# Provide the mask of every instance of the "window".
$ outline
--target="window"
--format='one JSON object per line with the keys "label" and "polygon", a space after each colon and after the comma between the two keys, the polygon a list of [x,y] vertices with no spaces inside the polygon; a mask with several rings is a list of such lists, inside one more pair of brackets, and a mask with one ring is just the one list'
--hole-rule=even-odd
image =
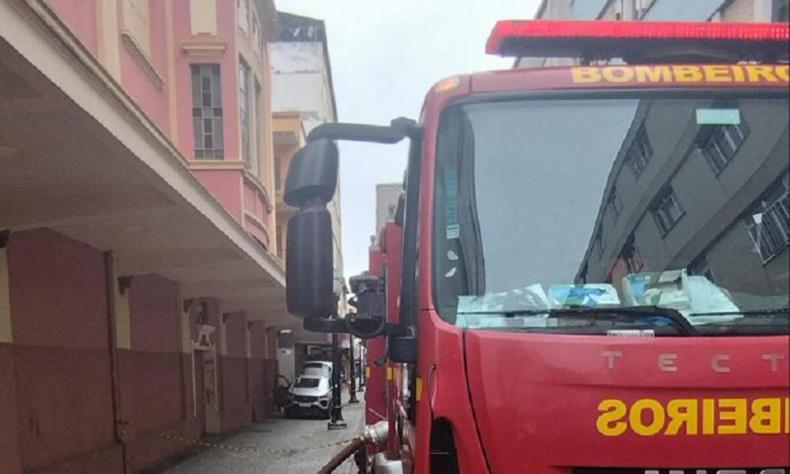
{"label": "window", "polygon": [[223,159],[223,128],[220,72],[219,65],[213,64],[209,65],[191,65],[192,89],[192,105],[193,125],[194,155],[196,159]]}
{"label": "window", "polygon": [[717,174],[722,172],[727,165],[734,157],[748,135],[749,131],[748,126],[744,123],[737,125],[723,125],[714,127],[710,132],[709,136],[702,147],[702,151]]}
{"label": "window", "polygon": [[647,166],[654,152],[643,124],[637,132],[626,156],[626,161],[635,177],[638,178]]}
{"label": "window", "polygon": [[319,386],[320,378],[308,377],[301,376],[296,380],[298,381],[294,384],[294,388],[316,388]]}
{"label": "window", "polygon": [[773,9],[773,21],[778,22],[786,22],[790,21],[790,0],[774,0]]}
{"label": "window", "polygon": [[253,130],[255,147],[252,154],[251,171],[256,177],[260,179],[259,172],[259,161],[260,161],[263,148],[262,147],[261,140],[263,128],[260,111],[261,105],[261,87],[258,81],[255,79],[254,92],[254,99],[252,105],[254,116],[254,128]]}
{"label": "window", "polygon": [[616,220],[622,212],[623,208],[622,203],[617,192],[616,187],[613,187],[610,195],[608,204],[612,210],[614,216]]}
{"label": "window", "polygon": [[248,168],[251,167],[251,149],[250,134],[251,130],[250,121],[250,67],[240,58],[239,65],[239,114],[241,137],[241,144],[242,158],[245,162]]}
{"label": "window", "polygon": [[637,273],[643,269],[645,265],[643,260],[635,243],[635,239],[634,234],[630,235],[623,248],[620,255],[621,260],[625,262],[628,273]]}
{"label": "window", "polygon": [[654,205],[652,211],[657,224],[660,230],[663,234],[667,234],[671,230],[684,214],[683,210],[679,204],[671,188],[668,188]]}
{"label": "window", "polygon": [[767,263],[787,247],[790,240],[790,176],[786,173],[782,180],[773,185],[763,194],[758,203],[750,209],[744,219],[744,224],[757,252],[760,256],[763,263]]}
{"label": "window", "polygon": [[256,14],[253,14],[252,19],[252,38],[253,48],[259,57],[261,53],[261,45],[260,36],[261,38],[260,24],[259,20]]}
{"label": "window", "polygon": [[599,260],[602,259],[606,248],[606,244],[603,237],[603,233],[601,228],[599,228],[595,238],[595,245],[598,250],[598,256]]}
{"label": "window", "polygon": [[689,265],[687,271],[689,275],[705,276],[710,282],[715,282],[714,276],[710,266],[708,262],[706,254],[702,254],[693,260]]}

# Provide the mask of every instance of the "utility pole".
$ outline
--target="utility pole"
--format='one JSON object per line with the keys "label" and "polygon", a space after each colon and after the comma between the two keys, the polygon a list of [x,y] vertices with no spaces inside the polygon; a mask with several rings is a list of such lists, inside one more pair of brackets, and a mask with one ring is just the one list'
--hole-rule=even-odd
{"label": "utility pole", "polygon": [[343,420],[342,411],[341,388],[341,382],[340,378],[341,364],[340,351],[338,341],[338,334],[332,333],[332,357],[333,361],[332,376],[332,396],[330,412],[330,420],[327,425],[327,430],[338,430],[347,428],[347,423]]}
{"label": "utility pole", "polygon": [[355,404],[360,402],[356,397],[357,388],[356,381],[355,367],[356,361],[354,355],[354,337],[349,332],[349,370],[350,382],[349,387],[350,395],[349,404]]}

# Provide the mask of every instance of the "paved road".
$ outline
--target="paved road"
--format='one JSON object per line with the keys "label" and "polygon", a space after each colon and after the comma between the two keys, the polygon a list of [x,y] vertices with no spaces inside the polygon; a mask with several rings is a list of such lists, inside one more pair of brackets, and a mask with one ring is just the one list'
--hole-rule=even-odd
{"label": "paved road", "polygon": [[[222,440],[222,444],[240,449],[240,452],[214,447],[162,472],[162,474],[219,474],[223,473],[242,474],[314,474],[337,452],[343,447],[339,444],[331,447],[311,448],[345,440],[359,434],[364,424],[364,403],[353,405],[344,405],[343,414],[348,426],[346,430],[328,431],[326,420],[312,420],[273,418],[259,424],[253,424],[231,437]],[[350,460],[334,472],[341,474],[357,473],[354,463]]]}

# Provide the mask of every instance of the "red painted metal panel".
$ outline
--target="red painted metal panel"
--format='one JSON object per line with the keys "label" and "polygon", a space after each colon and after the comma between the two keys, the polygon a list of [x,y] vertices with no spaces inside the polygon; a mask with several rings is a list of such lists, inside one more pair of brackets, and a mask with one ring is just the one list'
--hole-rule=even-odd
{"label": "red painted metal panel", "polygon": [[[583,336],[524,334],[489,331],[468,331],[466,335],[469,382],[474,408],[487,457],[494,472],[547,472],[550,466],[596,466],[619,467],[648,466],[790,466],[786,404],[776,433],[753,434],[747,408],[743,414],[744,434],[705,434],[702,399],[739,399],[774,398],[785,402],[790,384],[788,337],[713,338],[701,343],[698,339],[676,338],[613,339],[603,336]],[[661,415],[642,415],[640,423],[661,428],[656,433],[630,424],[622,434],[605,436],[598,428],[599,404],[606,399],[621,399],[629,406],[639,399],[655,399],[660,406]],[[699,405],[691,421],[679,425],[676,433],[667,435],[672,417],[665,409],[669,401],[677,399],[697,400]],[[659,371],[656,358],[663,353],[677,354],[679,372]],[[711,368],[712,356],[722,353],[729,355],[730,373],[716,373]],[[781,364],[775,367],[763,354],[782,354]],[[716,426],[734,424],[718,414],[712,417]],[[612,367],[606,351],[621,353]],[[514,465],[512,459],[520,459],[521,471]],[[634,424],[633,417],[623,416],[627,423]]]}
{"label": "red painted metal panel", "polygon": [[[365,418],[366,424],[371,424],[386,419],[387,404],[386,393],[386,369],[384,365],[376,365],[376,361],[381,359],[385,355],[386,347],[384,337],[377,337],[366,341],[367,352],[366,363]],[[372,247],[369,251],[369,272],[373,275],[382,276],[387,258],[380,248]],[[383,239],[383,231],[379,240]]]}

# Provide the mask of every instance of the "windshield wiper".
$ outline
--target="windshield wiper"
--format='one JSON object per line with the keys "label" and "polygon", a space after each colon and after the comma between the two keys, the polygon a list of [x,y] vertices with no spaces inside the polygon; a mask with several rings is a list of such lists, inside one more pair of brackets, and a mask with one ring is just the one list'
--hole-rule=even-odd
{"label": "windshield wiper", "polygon": [[780,308],[771,308],[742,311],[720,311],[696,313],[690,313],[689,316],[728,316],[732,315],[755,316],[769,316],[769,317],[777,315],[790,315],[790,307],[782,307]]}
{"label": "windshield wiper", "polygon": [[689,317],[712,316],[741,316],[743,317],[722,321],[710,321],[696,327],[704,335],[759,335],[790,334],[790,308],[784,307],[782,308],[772,308],[738,311],[691,313]]}
{"label": "windshield wiper", "polygon": [[624,316],[628,317],[632,323],[646,322],[639,319],[651,318],[650,325],[654,326],[658,325],[656,319],[665,321],[675,328],[680,335],[691,336],[698,334],[695,328],[675,309],[656,306],[629,306],[627,307],[578,307],[545,309],[503,310],[460,312],[458,313],[471,315],[480,314],[498,314],[509,317],[536,315],[546,315],[550,318],[557,318],[569,316],[586,319],[593,321],[603,320],[608,321],[616,321]]}

